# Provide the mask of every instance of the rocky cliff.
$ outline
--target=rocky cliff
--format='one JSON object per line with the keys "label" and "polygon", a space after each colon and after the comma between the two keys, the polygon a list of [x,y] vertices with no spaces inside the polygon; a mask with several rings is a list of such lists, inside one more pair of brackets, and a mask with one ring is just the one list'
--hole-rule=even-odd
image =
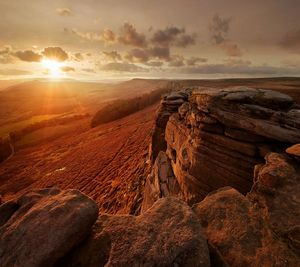
{"label": "rocky cliff", "polygon": [[[225,186],[231,186],[243,194],[249,192],[253,183],[253,173],[255,165],[263,163],[267,152],[282,152],[292,144],[300,142],[300,110],[295,109],[293,98],[278,92],[241,87],[236,88],[216,89],[199,88],[171,94],[162,100],[158,113],[150,152],[153,165],[153,171],[147,182],[146,193],[152,187],[154,191],[160,187],[162,191],[167,191],[163,188],[168,187],[168,182],[162,181],[160,186],[153,186],[157,166],[163,166],[163,170],[170,168],[167,172],[170,182],[170,195],[175,194],[190,204],[196,203],[202,200],[209,192]],[[147,209],[152,202],[147,200],[148,194],[146,194],[143,209]],[[179,187],[173,187],[176,182]],[[163,160],[163,164],[159,163]]]}

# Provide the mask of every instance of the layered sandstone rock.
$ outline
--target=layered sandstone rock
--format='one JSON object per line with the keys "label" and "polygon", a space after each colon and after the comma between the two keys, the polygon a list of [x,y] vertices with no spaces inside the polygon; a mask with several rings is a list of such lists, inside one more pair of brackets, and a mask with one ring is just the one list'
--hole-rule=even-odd
{"label": "layered sandstone rock", "polygon": [[271,153],[266,156],[266,163],[256,167],[255,178],[255,182],[250,192],[246,197],[231,187],[226,187],[213,192],[206,197],[203,201],[195,205],[194,209],[200,219],[206,235],[208,239],[219,251],[230,266],[300,266],[300,234],[300,227],[299,223],[300,213],[300,166],[285,155],[275,153]]}
{"label": "layered sandstone rock", "polygon": [[98,215],[98,209],[94,201],[90,199],[76,190],[71,190],[61,191],[57,188],[36,190],[22,196],[15,201],[6,202],[0,206],[0,266],[6,267],[15,266],[29,267],[42,266],[52,266],[59,259],[87,236]]}
{"label": "layered sandstone rock", "polygon": [[[179,197],[191,204],[201,201],[208,193],[221,187],[230,186],[245,194],[249,191],[252,185],[252,178],[255,165],[264,162],[263,157],[270,152],[283,152],[291,144],[300,142],[300,113],[292,98],[284,94],[267,90],[238,87],[239,88],[216,89],[199,88],[189,91],[189,99],[181,104],[179,108],[166,118],[167,122],[163,124],[159,130],[161,138],[165,138],[166,146],[156,146],[154,137],[152,141],[152,147],[165,151],[171,163],[173,173],[177,180],[180,188],[180,193]],[[146,185],[145,193],[149,192]],[[163,102],[160,109],[164,108]]]}
{"label": "layered sandstone rock", "polygon": [[165,139],[165,131],[166,125],[169,119],[170,115],[178,111],[178,107],[182,105],[187,99],[188,101],[189,91],[182,91],[178,92],[174,92],[166,96],[164,96],[158,109],[154,129],[152,136],[152,141],[150,145],[150,150],[149,152],[151,161],[153,164],[160,151],[165,151],[167,146]]}

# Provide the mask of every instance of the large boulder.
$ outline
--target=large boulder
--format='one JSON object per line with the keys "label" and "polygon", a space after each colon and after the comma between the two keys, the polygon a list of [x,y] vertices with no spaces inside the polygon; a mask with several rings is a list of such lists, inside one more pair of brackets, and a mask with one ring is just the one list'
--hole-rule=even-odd
{"label": "large boulder", "polygon": [[77,190],[68,190],[64,191],[54,188],[35,190],[22,196],[15,200],[0,206],[0,266],[11,267],[9,266],[20,267],[54,266],[55,262],[72,249],[76,245],[82,241],[89,233],[98,216],[98,209],[94,201],[81,193]]}
{"label": "large boulder", "polygon": [[300,266],[299,249],[300,240],[299,237],[300,227],[299,223],[300,213],[300,170],[298,165],[283,155],[275,153],[271,153],[266,156],[266,163],[256,167],[255,172],[255,183],[251,191],[246,197],[231,187],[226,187],[210,193],[203,201],[195,205],[194,210],[201,221],[204,231],[209,242],[216,247],[230,266]]}
{"label": "large boulder", "polygon": [[139,216],[122,216],[102,215],[98,220],[93,233],[85,242],[70,254],[61,262],[61,266],[75,266],[79,267],[106,266],[196,266],[210,266],[209,252],[206,240],[203,235],[201,226],[199,221],[189,206],[182,201],[172,197],[160,199],[146,212]]}

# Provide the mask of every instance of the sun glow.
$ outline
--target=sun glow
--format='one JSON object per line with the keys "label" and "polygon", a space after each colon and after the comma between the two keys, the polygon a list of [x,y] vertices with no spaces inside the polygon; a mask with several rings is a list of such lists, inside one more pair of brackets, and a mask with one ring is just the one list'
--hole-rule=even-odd
{"label": "sun glow", "polygon": [[49,75],[53,78],[57,78],[62,76],[62,72],[61,69],[63,66],[63,64],[57,61],[53,60],[43,60],[42,62],[43,68],[44,66],[47,70]]}

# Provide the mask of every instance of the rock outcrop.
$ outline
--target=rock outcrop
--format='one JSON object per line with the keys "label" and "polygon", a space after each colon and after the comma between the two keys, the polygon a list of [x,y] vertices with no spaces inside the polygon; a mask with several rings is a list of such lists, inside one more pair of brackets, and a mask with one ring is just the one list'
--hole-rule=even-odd
{"label": "rock outcrop", "polygon": [[266,164],[256,167],[255,182],[250,192],[246,197],[233,188],[227,187],[218,190],[211,193],[201,202],[195,205],[194,209],[200,219],[205,230],[206,237],[220,252],[230,266],[300,266],[300,234],[300,227],[299,223],[300,213],[300,166],[284,155],[275,153],[271,153],[266,156]]}
{"label": "rock outcrop", "polygon": [[[266,90],[238,87],[239,88],[215,89],[200,88],[192,90],[185,90],[184,93],[189,95],[188,101],[182,100],[180,107],[176,106],[172,113],[166,116],[163,124],[158,123],[161,119],[160,114],[157,118],[156,124],[162,125],[158,132],[159,137],[164,138],[165,145],[161,146],[162,141],[156,146],[157,137],[152,139],[152,148],[157,147],[156,152],[151,154],[153,159],[160,149],[166,153],[171,163],[173,173],[178,182],[180,188],[178,196],[190,204],[196,203],[202,200],[209,192],[225,186],[231,186],[244,194],[251,190],[254,166],[264,162],[264,156],[270,152],[284,152],[286,148],[292,144],[300,142],[300,113],[292,98],[282,93]],[[164,99],[159,110],[165,110]],[[147,186],[144,192],[148,192]]]}
{"label": "rock outcrop", "polygon": [[33,191],[22,196],[15,201],[6,202],[0,206],[0,266],[6,267],[15,266],[29,267],[34,266],[53,266],[53,264],[76,245],[80,243],[89,233],[91,228],[98,216],[98,209],[94,201],[90,199],[76,190],[59,191],[61,190],[53,188]]}

